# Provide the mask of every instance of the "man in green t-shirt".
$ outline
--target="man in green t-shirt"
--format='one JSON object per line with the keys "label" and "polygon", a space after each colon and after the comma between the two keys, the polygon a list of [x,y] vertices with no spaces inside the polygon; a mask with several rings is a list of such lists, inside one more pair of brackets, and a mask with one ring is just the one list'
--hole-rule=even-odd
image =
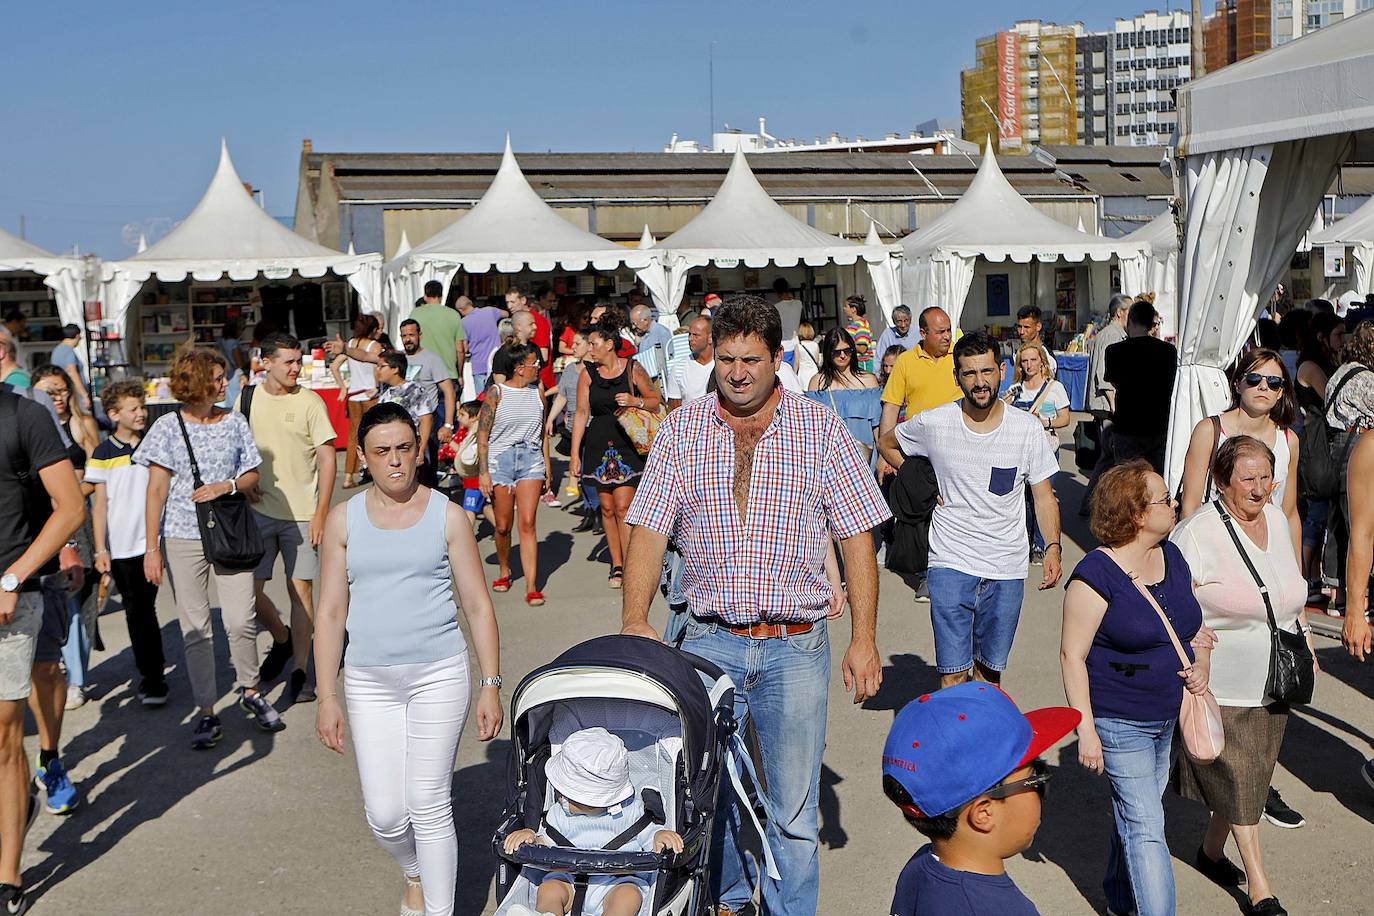
{"label": "man in green t-shirt", "polygon": [[456,310],[449,308],[443,304],[444,286],[438,281],[432,280],[425,283],[423,303],[415,307],[409,317],[421,326],[426,348],[434,352],[444,361],[449,373],[449,377],[455,381],[455,388],[460,390],[467,345],[461,317]]}

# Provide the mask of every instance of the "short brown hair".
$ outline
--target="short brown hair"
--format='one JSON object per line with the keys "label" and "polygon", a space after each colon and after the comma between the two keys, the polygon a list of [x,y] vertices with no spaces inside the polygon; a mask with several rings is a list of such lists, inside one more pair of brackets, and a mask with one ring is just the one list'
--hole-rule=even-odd
{"label": "short brown hair", "polygon": [[130,378],[117,381],[106,385],[102,390],[100,396],[101,404],[107,415],[120,408],[122,400],[135,399],[141,403],[146,399],[143,379]]}
{"label": "short brown hair", "polygon": [[1237,462],[1247,456],[1262,456],[1267,460],[1271,469],[1271,474],[1275,472],[1276,462],[1273,451],[1262,441],[1247,435],[1239,435],[1229,438],[1219,447],[1212,462],[1211,470],[1213,479],[1220,486],[1229,485]]}
{"label": "short brown hair", "polygon": [[1115,548],[1130,542],[1140,530],[1139,519],[1149,507],[1147,476],[1155,471],[1145,459],[1133,459],[1103,472],[1094,490],[1091,499],[1090,530],[1104,546]]}
{"label": "short brown hair", "polygon": [[170,391],[174,398],[184,403],[197,403],[214,399],[217,393],[213,373],[215,366],[227,371],[227,363],[224,357],[217,351],[199,347],[193,347],[182,351],[175,358],[169,370]]}

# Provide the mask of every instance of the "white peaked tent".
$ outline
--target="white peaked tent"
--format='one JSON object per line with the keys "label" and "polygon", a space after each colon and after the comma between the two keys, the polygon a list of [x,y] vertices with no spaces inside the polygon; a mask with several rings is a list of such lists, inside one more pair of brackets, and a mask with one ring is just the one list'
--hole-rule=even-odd
{"label": "white peaked tent", "polygon": [[1224,370],[1235,361],[1342,162],[1353,154],[1366,158],[1374,152],[1374,105],[1368,89],[1374,84],[1374,13],[1364,12],[1184,85],[1178,89],[1179,118],[1174,153],[1183,160],[1179,192],[1186,208],[1185,236],[1180,258],[1179,365],[1170,423],[1167,475],[1172,490],[1178,484],[1191,430],[1199,420],[1224,408],[1231,400]]}
{"label": "white peaked tent", "polygon": [[1310,238],[1313,247],[1328,246],[1348,246],[1352,248],[1351,263],[1354,269],[1354,291],[1363,297],[1374,291],[1374,197],[1353,212]]}
{"label": "white peaked tent", "polygon": [[[880,303],[892,303],[885,307],[886,318],[891,324],[891,308],[902,302],[901,297],[899,259],[893,256],[879,261],[868,263],[870,278],[876,297]],[[864,245],[876,250],[896,246],[887,246],[881,239],[875,222],[871,221]]]}
{"label": "white peaked tent", "polygon": [[1122,259],[1122,291],[1129,295],[1155,293],[1154,305],[1161,317],[1161,337],[1174,338],[1177,333],[1177,280],[1179,244],[1176,222],[1172,211],[1167,209],[1148,223],[1125,236],[1129,240],[1143,243],[1148,246],[1148,257]]}
{"label": "white peaked tent", "polygon": [[1105,238],[1064,225],[1036,208],[1013,188],[1002,173],[989,144],[972,183],[953,206],[902,240],[902,299],[918,314],[926,307],[941,306],[957,328],[979,256],[993,262],[1053,262],[1061,258],[1071,262],[1093,261],[1144,259],[1147,250],[1144,242]]}
{"label": "white peaked tent", "polygon": [[654,262],[655,254],[616,244],[580,228],[557,214],[531,187],[518,165],[507,137],[503,158],[493,182],[470,211],[424,242],[392,258],[385,268],[391,293],[392,322],[404,321],[427,281],[438,279],[446,287],[460,268],[470,273],[534,271],[545,272],[559,268],[576,272],[591,266],[599,270],[613,270],[623,264],[638,269]]}
{"label": "white peaked tent", "polygon": [[[657,244],[663,262],[638,272],[661,312],[675,312],[685,291],[689,270],[709,265],[742,263],[749,268],[762,268],[771,263],[779,267],[791,267],[801,263],[814,267],[829,264],[852,265],[863,259],[871,269],[885,266],[895,255],[895,247],[860,244],[824,232],[792,217],[768,195],[753,173],[743,152],[737,150],[721,186],[705,207],[684,226]],[[879,301],[886,319],[899,300]]]}
{"label": "white peaked tent", "polygon": [[187,218],[159,241],[127,259],[104,263],[102,271],[106,317],[123,326],[135,297],[150,278],[176,283],[189,277],[208,282],[225,277],[237,281],[250,281],[262,276],[274,280],[287,279],[294,274],[304,278],[318,278],[330,272],[346,278],[359,295],[360,306],[365,312],[380,308],[380,254],[349,255],[314,243],[286,228],[257,205],[245,189],[222,140],[219,165],[203,197]]}
{"label": "white peaked tent", "polygon": [[[30,272],[41,276],[44,284],[54,291],[59,317],[63,324],[74,323],[84,328],[83,279],[85,266],[82,259],[56,256],[0,229],[0,272]],[[84,348],[79,348],[79,355],[85,360]]]}

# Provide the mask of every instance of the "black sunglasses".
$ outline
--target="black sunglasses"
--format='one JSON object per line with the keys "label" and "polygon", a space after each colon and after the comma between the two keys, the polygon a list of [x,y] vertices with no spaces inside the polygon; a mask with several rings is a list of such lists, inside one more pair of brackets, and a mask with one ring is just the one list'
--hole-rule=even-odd
{"label": "black sunglasses", "polygon": [[1285,379],[1281,376],[1265,375],[1255,372],[1250,372],[1245,375],[1243,380],[1247,387],[1258,387],[1262,381],[1267,382],[1267,387],[1271,390],[1280,391],[1284,389],[1285,385]]}
{"label": "black sunglasses", "polygon": [[1046,796],[1047,784],[1051,775],[1047,764],[1042,759],[1037,759],[1032,762],[1032,775],[1022,779],[1011,782],[1005,782],[993,787],[983,794],[992,799],[1004,799],[1012,795],[1028,791],[1035,791],[1042,799]]}
{"label": "black sunglasses", "polygon": [[848,355],[853,353],[855,349],[848,347],[838,347],[832,350],[832,354],[836,356],[843,355]]}

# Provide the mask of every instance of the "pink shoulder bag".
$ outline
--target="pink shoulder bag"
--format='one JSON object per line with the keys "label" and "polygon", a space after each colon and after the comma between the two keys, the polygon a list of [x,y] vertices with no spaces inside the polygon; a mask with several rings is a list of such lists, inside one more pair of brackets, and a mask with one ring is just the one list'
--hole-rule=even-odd
{"label": "pink shoulder bag", "polygon": [[[1219,705],[1209,689],[1200,695],[1194,694],[1184,686],[1178,724],[1187,756],[1196,764],[1211,764],[1223,752],[1225,741]],[[1184,669],[1192,666],[1172,625],[1152,594],[1118,562],[1118,567],[1122,569],[1160,618]],[[1117,557],[1109,553],[1115,563]]]}

